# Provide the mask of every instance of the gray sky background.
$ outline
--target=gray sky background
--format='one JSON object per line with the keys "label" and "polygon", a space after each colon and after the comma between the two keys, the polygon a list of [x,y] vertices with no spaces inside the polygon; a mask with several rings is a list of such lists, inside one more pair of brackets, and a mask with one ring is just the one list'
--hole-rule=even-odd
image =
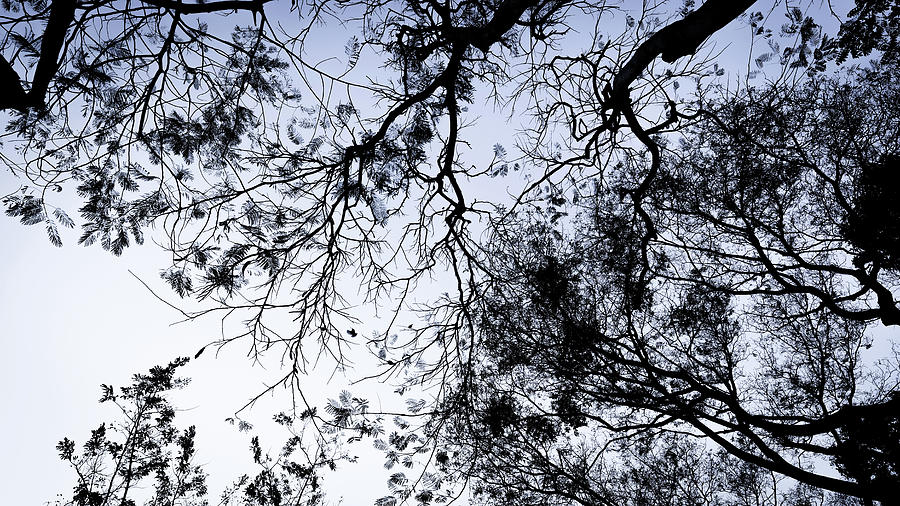
{"label": "gray sky background", "polygon": [[[128,386],[132,374],[181,356],[192,356],[203,343],[216,336],[213,324],[169,326],[179,315],[152,296],[130,273],[128,269],[158,285],[158,270],[166,258],[154,247],[130,249],[119,259],[97,248],[84,248],[74,244],[78,237],[68,237],[64,248],[50,246],[41,227],[25,227],[5,216],[0,221],[0,235],[7,247],[0,248],[2,328],[3,353],[0,357],[0,393],[4,412],[0,420],[0,467],[4,504],[39,504],[54,497],[56,492],[68,493],[75,482],[73,472],[56,457],[55,443],[65,436],[83,442],[91,429],[115,415],[114,411],[97,403],[100,383]],[[246,392],[251,384],[260,385],[249,372],[246,361],[232,355],[218,360],[199,360],[184,367],[181,374],[193,376],[194,382],[181,396],[177,407],[191,410],[178,417],[180,426],[198,421],[202,460],[219,467],[222,461],[209,451],[223,452],[245,438],[222,422],[235,407],[231,404],[239,392]],[[230,374],[231,368],[241,366],[241,375]],[[244,442],[239,442],[240,450],[246,455]],[[209,435],[219,424],[223,428]]]}
{"label": "gray sky background", "polygon": [[[64,248],[52,247],[40,226],[26,227],[3,215],[0,219],[0,234],[6,247],[0,248],[0,312],[2,316],[0,367],[0,475],[0,503],[14,505],[42,504],[60,493],[68,495],[75,483],[75,473],[56,456],[55,444],[65,436],[81,444],[101,422],[117,420],[114,406],[98,404],[101,383],[123,386],[130,384],[131,376],[180,356],[193,356],[200,347],[221,335],[216,317],[175,325],[182,315],[157,299],[128,271],[133,272],[168,298],[176,299],[157,276],[166,263],[166,255],[157,247],[129,248],[118,258],[96,247],[85,248],[76,244],[77,233],[64,234]],[[221,490],[240,474],[253,471],[248,445],[250,437],[224,421],[279,373],[277,355],[265,367],[250,365],[245,344],[237,343],[216,356],[212,348],[180,370],[180,375],[191,377],[191,384],[171,398],[179,411],[175,422],[181,429],[195,423],[198,428],[198,461],[209,474],[210,499],[216,499]],[[385,490],[381,473],[365,473],[361,463],[331,476],[327,484],[336,502],[343,496],[346,504],[369,504]],[[264,449],[276,451],[289,434],[269,421],[274,413],[291,405],[286,392],[280,391],[241,415],[254,424]],[[309,379],[307,394],[318,392],[322,398],[335,397],[347,381],[339,376],[326,385],[328,370]],[[5,189],[16,183],[5,173],[0,178]],[[379,469],[381,462],[368,461]]]}

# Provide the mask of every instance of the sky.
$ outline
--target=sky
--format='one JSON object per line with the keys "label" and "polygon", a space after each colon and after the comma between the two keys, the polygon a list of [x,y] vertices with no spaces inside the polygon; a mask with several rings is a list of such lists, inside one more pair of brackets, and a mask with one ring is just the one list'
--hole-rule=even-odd
{"label": "sky", "polygon": [[[101,383],[123,386],[130,384],[131,375],[180,356],[192,356],[199,347],[216,336],[216,325],[170,325],[178,320],[178,313],[155,298],[131,273],[159,286],[157,272],[163,262],[159,250],[152,248],[131,249],[118,259],[98,248],[81,248],[71,236],[63,248],[52,247],[40,227],[25,227],[6,217],[0,220],[2,280],[0,298],[3,317],[2,340],[4,349],[0,357],[0,395],[4,407],[0,422],[0,455],[0,476],[6,504],[41,504],[59,492],[68,493],[74,482],[74,474],[56,456],[55,443],[66,436],[81,442],[100,422],[113,417],[114,412],[98,404]],[[263,378],[254,378],[241,356],[225,355],[219,360],[199,360],[183,368],[182,374],[195,378],[177,407],[190,410],[187,418],[204,419],[215,422],[202,424],[199,437],[204,450],[202,458],[222,462],[208,451],[236,446],[243,452],[246,444],[228,434],[236,431],[225,423],[241,393]],[[208,429],[216,430],[215,445],[204,432]],[[244,369],[241,375],[229,374],[235,366]],[[239,381],[242,376],[256,381]]]}
{"label": "sky", "polygon": [[[80,445],[100,423],[118,420],[113,406],[99,404],[100,385],[128,386],[132,376],[181,356],[192,357],[204,345],[222,335],[218,318],[180,323],[183,315],[157,298],[143,283],[149,284],[158,295],[178,304],[178,300],[158,276],[166,264],[166,254],[152,245],[127,249],[120,258],[98,248],[77,245],[77,231],[63,231],[64,247],[51,246],[42,227],[25,227],[12,218],[0,216],[0,313],[2,317],[0,371],[0,456],[0,504],[43,504],[61,493],[68,496],[75,483],[75,473],[57,457],[56,443],[66,436]],[[198,462],[209,475],[210,499],[216,499],[222,490],[241,474],[252,472],[248,433],[242,433],[225,421],[280,374],[277,356],[262,364],[251,365],[244,343],[236,343],[217,354],[211,349],[179,370],[179,375],[192,378],[187,388],[172,394],[178,428],[197,424]],[[359,474],[363,465],[381,466],[377,456],[360,447],[361,462],[355,466],[345,465],[325,485],[334,492],[333,503],[368,504],[386,492],[382,474]],[[291,405],[288,392],[280,389],[240,416],[254,425],[264,449],[275,452],[290,434],[271,423],[271,416]],[[347,379],[324,370],[306,381],[307,395],[319,393],[318,404],[346,388]],[[0,189],[14,188],[18,184],[5,171],[0,177]],[[350,476],[357,486],[343,487]]]}

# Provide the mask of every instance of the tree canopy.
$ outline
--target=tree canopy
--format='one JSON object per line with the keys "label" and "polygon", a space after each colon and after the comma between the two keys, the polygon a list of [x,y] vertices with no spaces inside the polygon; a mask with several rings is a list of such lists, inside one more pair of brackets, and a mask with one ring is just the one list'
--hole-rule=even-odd
{"label": "tree canopy", "polygon": [[[302,390],[302,376],[325,355],[343,367],[362,349],[377,369],[371,379],[394,382],[398,393],[425,390],[428,400],[409,398],[405,415],[391,420],[348,392],[319,412],[301,402],[293,416],[370,441],[394,463],[419,470],[418,479],[395,472],[381,504],[448,502],[466,485],[486,504],[794,504],[891,501],[900,484],[897,345],[900,218],[895,180],[900,133],[897,35],[900,5],[897,1],[801,2],[734,0],[631,2],[546,0],[362,1],[3,0],[0,76],[5,124],[3,160],[24,185],[3,198],[7,215],[46,229],[52,244],[62,245],[65,228],[81,227],[79,244],[96,244],[116,255],[150,237],[172,254],[161,275],[177,296],[207,300],[211,312],[246,314],[246,328],[211,345],[245,341],[255,355],[276,347],[285,356],[281,385]],[[378,329],[363,329],[363,302],[391,315]],[[71,219],[62,195],[74,190],[80,218]],[[279,311],[295,318],[289,331],[273,323]]]}

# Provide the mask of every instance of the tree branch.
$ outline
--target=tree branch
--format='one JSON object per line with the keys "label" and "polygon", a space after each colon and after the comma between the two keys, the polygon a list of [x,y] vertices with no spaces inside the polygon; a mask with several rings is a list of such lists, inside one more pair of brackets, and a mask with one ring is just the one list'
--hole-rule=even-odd
{"label": "tree branch", "polygon": [[29,107],[40,106],[44,104],[49,84],[57,72],[59,65],[60,53],[63,47],[68,29],[74,20],[76,5],[76,0],[53,0],[48,21],[41,42],[41,54],[35,72],[31,88],[28,94]]}
{"label": "tree branch", "polygon": [[511,29],[519,22],[526,10],[539,4],[539,0],[505,0],[498,5],[491,20],[482,26],[475,26],[458,29],[454,35],[455,39],[474,47],[485,53]]}
{"label": "tree branch", "polygon": [[264,4],[273,0],[224,0],[206,3],[183,3],[179,1],[171,0],[142,0],[143,3],[172,10],[182,14],[196,14],[228,11],[245,10],[255,12],[262,12]]}
{"label": "tree branch", "polygon": [[[0,98],[0,109],[14,109],[23,111],[44,105],[50,84],[58,72],[60,55],[65,43],[66,35],[75,18],[77,0],[53,0],[50,9],[47,24],[41,39],[41,53],[34,74],[30,89],[27,93],[21,81],[21,77],[12,66],[10,62],[0,55],[0,88],[7,90]],[[207,3],[189,4],[174,0],[142,0],[145,4],[174,11],[180,14],[195,14],[225,11],[246,10],[254,12],[261,12],[264,5],[272,0],[224,0]]]}
{"label": "tree branch", "polygon": [[631,83],[660,55],[666,63],[671,63],[682,57],[693,54],[703,41],[735,19],[757,0],[707,0],[703,5],[683,18],[668,25],[653,34],[637,48],[631,58],[616,75],[613,81],[611,97],[613,108],[618,109],[626,105]]}
{"label": "tree branch", "polygon": [[16,109],[23,110],[27,109],[26,103],[27,99],[27,94],[22,86],[20,77],[7,60],[0,54],[0,88],[7,90],[0,95],[0,109]]}
{"label": "tree branch", "polygon": [[41,40],[41,53],[35,70],[32,84],[30,90],[26,93],[22,85],[20,77],[7,60],[0,55],[0,87],[9,91],[0,98],[0,108],[24,111],[29,108],[43,106],[50,83],[58,70],[60,53],[64,45],[69,26],[73,23],[76,7],[76,0],[54,0],[51,5],[47,24]]}

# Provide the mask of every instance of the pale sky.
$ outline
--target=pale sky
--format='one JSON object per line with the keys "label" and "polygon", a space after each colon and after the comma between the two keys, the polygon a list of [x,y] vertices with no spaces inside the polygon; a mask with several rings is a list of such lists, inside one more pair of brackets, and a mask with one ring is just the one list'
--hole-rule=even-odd
{"label": "pale sky", "polygon": [[[115,414],[97,403],[101,383],[127,386],[133,373],[144,372],[154,365],[167,363],[176,356],[192,356],[203,343],[216,336],[214,325],[171,325],[179,314],[156,299],[129,273],[129,269],[158,286],[158,273],[166,258],[154,247],[130,249],[119,259],[99,249],[76,246],[77,235],[71,233],[63,248],[52,247],[40,226],[26,227],[4,216],[0,221],[0,236],[7,247],[0,249],[1,280],[0,297],[3,318],[2,339],[4,349],[0,359],[0,392],[3,408],[0,424],[1,479],[6,504],[40,504],[58,492],[68,493],[75,482],[73,473],[56,456],[55,443],[65,436],[82,442],[98,424]],[[222,445],[204,441],[207,426],[220,425],[233,409],[231,393],[244,392],[248,386],[235,375],[229,373],[228,367],[248,368],[239,355],[236,360],[200,360],[183,368],[182,373],[195,378],[183,397],[197,405],[179,403],[178,408],[193,408],[197,417],[213,423],[200,424],[199,438],[204,451],[201,459],[211,458],[207,450]],[[188,426],[187,416],[177,425]],[[229,428],[216,437],[236,431]],[[4,173],[3,183],[10,180]]]}
{"label": "pale sky", "polygon": [[[8,217],[0,215],[0,233],[5,247],[0,248],[0,311],[2,318],[0,366],[0,455],[0,503],[14,505],[44,504],[60,493],[70,496],[76,474],[57,458],[56,443],[66,436],[80,445],[101,422],[117,420],[114,407],[98,404],[101,383],[127,387],[133,375],[181,356],[192,357],[201,346],[219,336],[218,318],[173,325],[182,315],[157,299],[128,271],[132,271],[169,300],[178,300],[159,278],[159,270],[166,266],[166,255],[154,245],[128,249],[118,258],[96,247],[85,248],[76,244],[78,231],[63,232],[64,248],[52,247],[41,226],[27,227]],[[175,424],[182,429],[197,424],[198,461],[207,471],[212,504],[224,487],[244,472],[252,472],[249,437],[224,421],[280,373],[275,356],[267,369],[250,365],[245,344],[237,343],[216,356],[212,348],[180,370],[180,375],[191,377],[191,385],[171,398],[180,411]],[[383,473],[366,473],[361,464],[345,467],[325,484],[336,493],[330,499],[336,504],[343,495],[345,504],[369,504],[386,493]],[[283,390],[242,415],[255,426],[264,449],[276,451],[290,434],[269,422],[273,414],[290,406],[290,399]],[[307,393],[320,392],[321,398],[334,397],[346,386],[346,378],[336,377],[328,384],[324,383],[331,370],[309,380]],[[1,187],[14,189],[16,184],[5,171],[0,178]],[[355,480],[353,487],[344,486],[349,476]],[[382,462],[367,462],[378,470]]]}

